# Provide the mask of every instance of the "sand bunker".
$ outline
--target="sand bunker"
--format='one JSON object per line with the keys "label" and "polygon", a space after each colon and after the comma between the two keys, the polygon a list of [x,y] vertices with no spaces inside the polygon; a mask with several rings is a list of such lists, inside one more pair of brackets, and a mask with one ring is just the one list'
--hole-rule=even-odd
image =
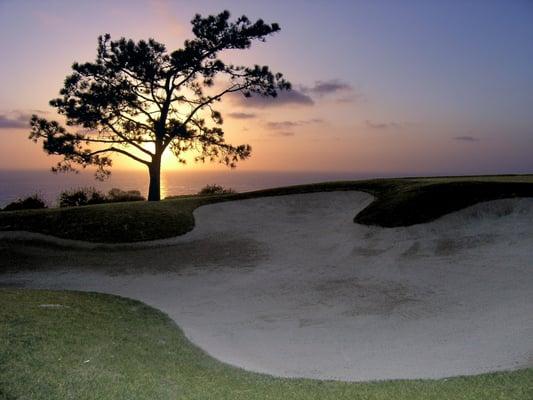
{"label": "sand bunker", "polygon": [[0,284],[107,292],[139,299],[168,313],[192,341],[218,359],[249,370],[284,376],[356,381],[409,378],[438,378],[531,366],[533,345],[533,199],[502,200],[479,204],[431,223],[405,228],[387,229],[357,225],[352,222],[354,215],[373,199],[362,192],[334,192],[275,197],[216,204],[199,208],[195,213],[197,227],[189,234],[166,242],[175,244],[161,248],[74,250],[3,241],[4,269],[14,265],[36,266],[37,271],[1,274]]}

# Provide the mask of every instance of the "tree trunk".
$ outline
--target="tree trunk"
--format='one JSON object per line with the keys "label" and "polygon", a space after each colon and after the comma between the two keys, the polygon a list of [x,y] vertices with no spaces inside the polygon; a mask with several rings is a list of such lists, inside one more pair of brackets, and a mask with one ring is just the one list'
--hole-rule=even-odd
{"label": "tree trunk", "polygon": [[152,163],[149,167],[149,175],[150,179],[149,184],[148,201],[160,201],[160,181],[161,159],[154,158]]}

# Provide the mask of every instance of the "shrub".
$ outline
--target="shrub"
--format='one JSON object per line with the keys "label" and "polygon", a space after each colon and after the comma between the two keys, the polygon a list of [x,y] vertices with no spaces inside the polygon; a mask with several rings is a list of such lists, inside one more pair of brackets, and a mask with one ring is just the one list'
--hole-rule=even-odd
{"label": "shrub", "polygon": [[224,188],[223,186],[215,184],[211,184],[213,185],[207,185],[202,188],[198,193],[198,195],[213,195],[228,194],[232,194],[237,192],[234,189],[230,188]]}
{"label": "shrub", "polygon": [[78,189],[68,190],[64,191],[60,193],[59,200],[59,208],[67,207],[80,206],[92,204],[97,204],[105,202],[105,197],[102,193],[98,191],[93,187],[83,187]]}
{"label": "shrub", "polygon": [[9,204],[3,208],[3,211],[11,211],[33,209],[42,209],[47,208],[46,204],[39,194],[34,194],[23,199],[19,199]]}
{"label": "shrub", "polygon": [[92,187],[84,187],[76,189],[63,191],[59,197],[59,207],[70,207],[114,202],[137,201],[143,201],[145,199],[138,190],[132,190],[126,191],[116,188],[111,189],[106,195]]}
{"label": "shrub", "polygon": [[112,188],[108,193],[105,200],[107,202],[115,202],[138,201],[144,201],[145,199],[138,190],[134,190],[124,191],[117,188]]}

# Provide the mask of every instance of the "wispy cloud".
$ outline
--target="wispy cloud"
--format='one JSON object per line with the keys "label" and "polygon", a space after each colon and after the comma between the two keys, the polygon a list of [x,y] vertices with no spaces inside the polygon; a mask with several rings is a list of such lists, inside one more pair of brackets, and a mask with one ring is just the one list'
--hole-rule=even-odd
{"label": "wispy cloud", "polygon": [[341,92],[349,92],[353,91],[353,87],[349,84],[341,81],[337,79],[333,79],[325,81],[316,81],[314,85],[310,87],[302,87],[302,92],[307,94],[308,93],[320,97]]}
{"label": "wispy cloud", "polygon": [[312,119],[291,121],[287,120],[283,121],[267,121],[264,125],[269,129],[276,135],[287,136],[292,136],[296,133],[292,130],[298,127],[315,124],[319,124],[325,122],[319,118],[310,118]]}
{"label": "wispy cloud", "polygon": [[271,134],[277,136],[289,137],[293,136],[296,134],[292,131],[276,131]]}
{"label": "wispy cloud", "polygon": [[319,118],[313,118],[305,120],[287,121],[289,120],[283,121],[269,121],[265,123],[265,127],[272,129],[289,129],[304,125],[315,124],[323,123],[324,121]]}
{"label": "wispy cloud", "polygon": [[229,96],[233,103],[245,107],[262,108],[291,105],[306,106],[311,106],[315,104],[312,98],[296,89],[293,89],[288,91],[280,91],[276,97],[268,97],[257,95],[253,95],[247,98],[238,93],[233,93]]}
{"label": "wispy cloud", "polygon": [[379,130],[394,129],[402,128],[405,124],[400,123],[396,122],[374,122],[369,120],[365,120],[365,125],[367,128]]}
{"label": "wispy cloud", "polygon": [[265,126],[270,129],[278,130],[283,129],[290,129],[298,126],[299,124],[298,122],[294,121],[270,121],[265,123]]}
{"label": "wispy cloud", "polygon": [[468,142],[475,142],[479,141],[479,138],[472,136],[468,135],[465,135],[461,136],[456,136],[452,138],[457,141]]}
{"label": "wispy cloud", "polygon": [[330,79],[332,80],[316,81],[313,86],[298,85],[294,85],[292,90],[286,91],[280,91],[277,97],[265,97],[257,95],[253,95],[247,98],[238,93],[232,93],[229,97],[234,104],[245,107],[261,108],[292,105],[297,106],[313,106],[315,103],[315,99],[321,99],[325,97],[340,96],[334,100],[340,103],[352,103],[364,97],[357,93],[350,84],[337,79]]}
{"label": "wispy cloud", "polygon": [[257,114],[253,113],[239,112],[233,112],[226,114],[230,117],[236,119],[252,119],[257,117]]}
{"label": "wispy cloud", "polygon": [[29,121],[31,117],[29,114],[18,113],[13,116],[9,116],[6,114],[0,114],[0,129],[8,129],[25,128],[29,128]]}

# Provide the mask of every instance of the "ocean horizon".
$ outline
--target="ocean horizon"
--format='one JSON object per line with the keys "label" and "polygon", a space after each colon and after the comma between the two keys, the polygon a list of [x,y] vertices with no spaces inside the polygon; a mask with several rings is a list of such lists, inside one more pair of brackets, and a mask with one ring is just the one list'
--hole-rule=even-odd
{"label": "ocean horizon", "polygon": [[[392,174],[342,171],[338,172],[312,171],[241,171],[237,170],[195,171],[167,171],[162,173],[161,180],[161,194],[162,198],[175,195],[192,194],[196,193],[204,186],[210,184],[216,184],[242,192],[264,189],[274,187],[313,183],[338,180],[351,180],[407,176],[407,174]],[[37,193],[51,206],[55,206],[60,192],[81,187],[94,187],[98,190],[106,192],[112,188],[119,188],[123,190],[139,190],[145,197],[148,189],[148,174],[141,170],[120,170],[114,171],[108,180],[102,182],[94,179],[94,175],[88,171],[83,171],[78,174],[72,173],[61,173],[55,174],[48,170],[0,170],[0,208],[17,199]]]}

